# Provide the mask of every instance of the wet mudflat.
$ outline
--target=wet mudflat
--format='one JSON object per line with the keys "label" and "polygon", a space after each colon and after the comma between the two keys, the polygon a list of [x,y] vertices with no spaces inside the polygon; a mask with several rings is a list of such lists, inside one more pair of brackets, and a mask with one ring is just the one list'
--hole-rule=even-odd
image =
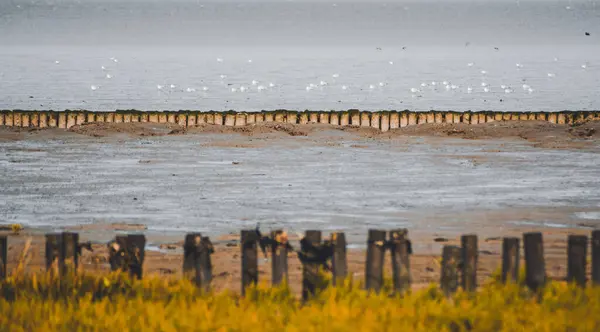
{"label": "wet mudflat", "polygon": [[[535,123],[520,125],[509,122],[471,126],[420,126],[383,134],[369,129],[270,125],[235,128],[198,127],[185,131],[173,126],[150,124],[90,125],[74,128],[68,132],[54,130],[22,131],[3,128],[0,146],[0,217],[3,223],[18,223],[41,229],[59,229],[76,226],[85,231],[84,225],[108,225],[115,223],[143,224],[149,234],[179,236],[186,231],[199,231],[214,237],[261,225],[266,229],[284,228],[295,233],[310,229],[346,231],[352,245],[361,246],[368,228],[408,228],[414,236],[456,235],[470,231],[485,236],[531,228],[590,228],[600,221],[600,156],[593,124],[578,128],[585,136],[571,128]],[[93,230],[99,240],[112,237],[113,231]]]}

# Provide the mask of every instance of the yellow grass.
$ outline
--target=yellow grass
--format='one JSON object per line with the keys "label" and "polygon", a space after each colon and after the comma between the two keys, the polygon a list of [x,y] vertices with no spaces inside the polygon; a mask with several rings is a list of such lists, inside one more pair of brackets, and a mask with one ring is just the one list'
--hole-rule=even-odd
{"label": "yellow grass", "polygon": [[474,294],[460,292],[447,300],[435,286],[400,296],[391,296],[389,286],[379,295],[364,292],[361,284],[348,281],[337,287],[327,288],[312,300],[302,303],[284,287],[272,288],[261,286],[250,288],[244,298],[232,293],[204,294],[187,281],[150,278],[137,282],[119,274],[112,274],[104,277],[73,273],[61,279],[50,275],[30,275],[18,274],[0,282],[0,331],[74,331],[78,330],[143,331],[168,331],[187,330],[216,331],[447,331],[475,330],[480,331],[600,331],[600,287],[581,289],[565,283],[551,283],[538,295],[519,285],[501,285],[493,280]]}

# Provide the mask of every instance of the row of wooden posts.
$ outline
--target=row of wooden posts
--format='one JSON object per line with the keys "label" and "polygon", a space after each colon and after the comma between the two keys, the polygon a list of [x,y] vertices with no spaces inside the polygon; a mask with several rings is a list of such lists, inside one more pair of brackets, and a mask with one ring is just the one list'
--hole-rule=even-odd
{"label": "row of wooden posts", "polygon": [[[302,275],[302,294],[305,299],[319,288],[322,268],[331,272],[333,285],[348,276],[345,233],[332,233],[329,239],[322,241],[321,231],[312,230],[306,231],[298,251],[289,244],[286,233],[280,230],[264,235],[256,229],[241,231],[241,264],[242,268],[241,283],[243,293],[247,287],[258,282],[258,270],[259,248],[265,253],[270,252],[272,265],[272,284],[277,285],[288,281],[288,252],[296,251],[303,266]],[[411,243],[408,238],[406,229],[388,231],[378,230],[368,230],[365,285],[368,290],[379,291],[383,286],[384,255],[388,249],[391,253],[393,286],[395,291],[401,292],[409,288],[411,283],[410,266]],[[477,287],[478,240],[476,235],[462,235],[461,246],[443,245],[440,281],[441,288],[447,294],[455,293],[460,286],[466,291],[474,291]],[[183,274],[198,286],[208,290],[212,277],[211,255],[214,249],[210,239],[198,233],[186,234],[184,245]],[[108,244],[111,270],[128,271],[133,277],[142,278],[146,239],[143,234],[119,235]],[[71,232],[46,234],[46,264],[48,270],[56,268],[63,274],[71,266],[77,267],[81,250],[87,245],[79,243],[79,234]],[[534,291],[546,284],[546,276],[542,233],[532,232],[523,234],[526,285]],[[588,235],[569,235],[567,250],[567,280],[585,287],[588,244]],[[504,237],[502,247],[502,282],[517,282],[519,275],[520,253],[520,239],[515,237]],[[594,230],[591,237],[592,274],[591,279],[593,284],[600,285],[600,230]],[[0,236],[0,280],[7,276],[7,236]]]}
{"label": "row of wooden posts", "polygon": [[304,111],[282,110],[255,112],[245,112],[227,111],[223,112],[181,111],[153,111],[121,110],[112,112],[75,110],[56,111],[0,110],[0,126],[36,128],[62,128],[67,129],[77,125],[97,122],[102,123],[129,123],[140,122],[177,124],[183,127],[190,127],[206,124],[229,126],[242,126],[267,122],[298,124],[305,124],[316,123],[340,126],[355,126],[376,128],[384,131],[413,125],[431,123],[452,123],[477,124],[498,121],[546,121],[557,124],[575,124],[600,119],[600,111],[525,112],[505,112],[483,111],[478,112],[432,111],[425,112],[407,111],[361,111],[355,109],[346,111]]}

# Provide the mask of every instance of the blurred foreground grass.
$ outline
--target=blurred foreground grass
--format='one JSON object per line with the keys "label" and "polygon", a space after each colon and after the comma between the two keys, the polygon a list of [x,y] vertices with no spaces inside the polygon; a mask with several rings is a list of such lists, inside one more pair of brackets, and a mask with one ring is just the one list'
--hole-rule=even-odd
{"label": "blurred foreground grass", "polygon": [[435,286],[401,296],[390,296],[389,282],[382,294],[370,294],[362,289],[362,284],[348,280],[343,285],[327,288],[312,300],[302,304],[286,287],[271,288],[264,285],[249,289],[245,298],[230,292],[204,294],[188,281],[156,278],[133,280],[122,274],[99,276],[72,274],[58,278],[49,274],[31,275],[18,273],[0,282],[0,331],[53,331],[58,330],[165,331],[188,330],[215,331],[272,331],[276,330],[299,331],[392,331],[459,331],[466,330],[489,331],[501,330],[560,331],[600,331],[600,287],[579,288],[565,283],[553,282],[537,295],[520,284],[502,285],[495,281],[482,286],[478,292],[471,294],[460,292],[448,300]]}

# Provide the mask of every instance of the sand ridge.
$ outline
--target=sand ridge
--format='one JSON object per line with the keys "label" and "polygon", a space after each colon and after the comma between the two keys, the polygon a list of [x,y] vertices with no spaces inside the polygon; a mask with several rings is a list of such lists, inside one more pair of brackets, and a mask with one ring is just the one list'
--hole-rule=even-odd
{"label": "sand ridge", "polygon": [[[519,139],[533,143],[534,146],[542,148],[568,148],[579,149],[595,145],[600,140],[600,121],[592,121],[574,125],[564,125],[554,124],[544,121],[497,121],[488,123],[472,125],[459,123],[423,124],[394,129],[384,133],[372,127],[337,126],[321,124],[291,124],[270,122],[233,127],[205,124],[185,128],[173,123],[92,123],[73,126],[69,130],[6,127],[0,127],[0,142],[32,139],[73,138],[82,137],[129,139],[143,137],[175,135],[214,135],[225,134],[251,138],[256,137],[276,138],[295,137],[321,137],[325,134],[330,142],[337,137],[342,139],[351,138],[385,140],[407,137],[419,137],[456,138],[468,140],[494,139]],[[244,144],[237,142],[233,146]]]}

